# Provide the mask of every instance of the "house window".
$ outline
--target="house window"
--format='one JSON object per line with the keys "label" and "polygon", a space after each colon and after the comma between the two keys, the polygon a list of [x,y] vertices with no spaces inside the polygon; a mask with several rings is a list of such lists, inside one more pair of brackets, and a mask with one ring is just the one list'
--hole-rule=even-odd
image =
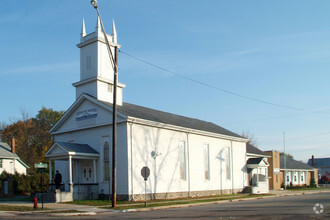
{"label": "house window", "polygon": [[180,179],[185,180],[186,180],[186,154],[185,143],[184,141],[180,141],[179,144],[179,157],[180,173]]}
{"label": "house window", "polygon": [[290,182],[290,177],[291,176],[287,175],[287,182]]}
{"label": "house window", "polygon": [[0,168],[3,168],[3,161],[4,160],[0,159]]}
{"label": "house window", "polygon": [[303,183],[304,179],[304,174],[301,174],[301,180]]}
{"label": "house window", "polygon": [[226,156],[225,154],[226,160],[226,178],[227,180],[231,180],[231,166],[230,155],[230,151],[229,147],[228,147],[225,152]]}
{"label": "house window", "polygon": [[206,180],[210,180],[210,173],[209,158],[209,146],[210,145],[206,144],[204,146],[203,152],[204,151],[204,176]]}
{"label": "house window", "polygon": [[109,180],[109,175],[110,177],[109,172],[109,146],[108,142],[105,142],[104,147],[103,155],[104,161],[104,180]]}

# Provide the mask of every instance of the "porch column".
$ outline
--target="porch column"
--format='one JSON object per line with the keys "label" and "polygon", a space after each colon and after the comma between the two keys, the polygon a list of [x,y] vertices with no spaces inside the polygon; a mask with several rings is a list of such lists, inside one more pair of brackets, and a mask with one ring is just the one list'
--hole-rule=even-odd
{"label": "porch column", "polygon": [[75,164],[75,182],[79,184],[80,184],[78,170],[78,162],[76,159]]}
{"label": "porch column", "polygon": [[257,168],[257,188],[259,185],[259,168]]}
{"label": "porch column", "polygon": [[73,191],[73,187],[72,182],[73,184],[72,179],[72,157],[73,156],[69,155],[69,181],[70,191],[72,192]]}
{"label": "porch column", "polygon": [[94,183],[97,183],[96,177],[97,179],[96,170],[96,161],[97,160],[93,159],[93,163],[94,177]]}
{"label": "porch column", "polygon": [[52,183],[52,161],[53,160],[49,159],[49,182]]}

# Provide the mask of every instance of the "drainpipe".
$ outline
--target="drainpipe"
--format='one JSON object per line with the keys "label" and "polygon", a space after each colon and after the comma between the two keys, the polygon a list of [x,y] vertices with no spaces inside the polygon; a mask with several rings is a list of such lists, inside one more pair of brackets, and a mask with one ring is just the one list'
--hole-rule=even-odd
{"label": "drainpipe", "polygon": [[233,174],[234,169],[233,164],[234,166],[233,155],[233,141],[231,141],[231,175],[232,179],[231,177],[232,181],[232,193],[234,193],[234,172]]}
{"label": "drainpipe", "polygon": [[190,183],[191,185],[190,176],[190,158],[189,143],[189,133],[186,133],[187,137],[187,153],[188,159],[187,157],[188,161],[188,197],[191,197],[191,187]]}
{"label": "drainpipe", "polygon": [[130,123],[129,121],[130,129],[130,152],[131,162],[130,160],[131,166],[131,189],[132,201],[134,201],[134,183],[133,178],[134,174],[133,165],[133,126],[132,128],[134,121],[133,119]]}

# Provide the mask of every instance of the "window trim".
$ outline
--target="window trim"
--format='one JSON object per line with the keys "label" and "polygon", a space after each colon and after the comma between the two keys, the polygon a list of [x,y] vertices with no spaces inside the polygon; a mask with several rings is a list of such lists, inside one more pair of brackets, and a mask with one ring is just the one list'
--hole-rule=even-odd
{"label": "window trim", "polygon": [[[184,141],[179,141],[179,155],[180,175],[180,179],[183,180],[187,180],[187,169],[186,152],[186,142]],[[183,150],[182,148],[183,145]]]}
{"label": "window trim", "polygon": [[232,178],[231,162],[231,154],[230,147],[226,147],[225,150],[226,148],[225,153],[225,157],[226,173],[226,180],[231,180]]}
{"label": "window trim", "polygon": [[[110,152],[110,146],[108,142],[109,141],[105,141],[104,145],[103,146],[103,167],[104,181],[109,181],[110,179],[110,154],[109,156]],[[106,153],[106,146],[108,152]],[[106,158],[105,154],[106,155],[108,156]]]}

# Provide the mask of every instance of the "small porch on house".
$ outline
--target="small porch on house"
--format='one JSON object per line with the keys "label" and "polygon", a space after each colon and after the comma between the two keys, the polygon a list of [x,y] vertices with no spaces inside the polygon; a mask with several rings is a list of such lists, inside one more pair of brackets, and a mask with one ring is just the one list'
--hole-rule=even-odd
{"label": "small porch on house", "polygon": [[251,193],[254,194],[261,194],[268,193],[269,191],[268,170],[269,163],[262,157],[258,157],[260,158],[252,158],[248,159],[247,164],[248,183],[251,188]]}
{"label": "small porch on house", "polygon": [[[50,192],[55,192],[55,202],[62,202],[86,199],[97,199],[99,191],[98,187],[97,162],[100,156],[98,152],[90,146],[86,144],[82,144],[63,142],[56,142],[46,153],[45,157],[49,158]],[[54,178],[55,170],[59,170],[62,176],[62,180],[60,189],[55,189]]]}

